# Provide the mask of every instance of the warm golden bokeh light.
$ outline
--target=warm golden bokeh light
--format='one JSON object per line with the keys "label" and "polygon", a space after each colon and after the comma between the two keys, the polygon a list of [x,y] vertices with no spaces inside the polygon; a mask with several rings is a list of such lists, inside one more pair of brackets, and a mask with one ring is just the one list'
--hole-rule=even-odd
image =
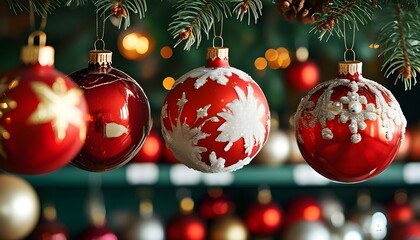
{"label": "warm golden bokeh light", "polygon": [[254,64],[256,69],[259,70],[264,70],[267,66],[267,61],[266,59],[262,57],[257,57],[259,58],[255,59]]}
{"label": "warm golden bokeh light", "polygon": [[137,38],[136,49],[137,53],[142,54],[140,55],[147,53],[147,52],[149,49],[149,41],[146,36],[141,36]]}
{"label": "warm golden bokeh light", "polygon": [[133,32],[129,33],[125,32],[126,33],[121,33],[121,35],[118,43],[118,47],[120,52],[125,58],[133,60],[135,59],[139,59],[143,57],[148,55],[153,49],[154,45],[152,37],[151,39],[148,35],[141,34],[140,32]]}
{"label": "warm golden bokeh light", "polygon": [[173,84],[175,83],[175,79],[171,77],[167,77],[163,80],[162,84],[165,89],[168,90],[172,89]]}
{"label": "warm golden bokeh light", "polygon": [[181,210],[185,212],[190,212],[192,211],[194,207],[194,203],[192,199],[190,198],[185,198],[181,200],[180,205]]}
{"label": "warm golden bokeh light", "polygon": [[298,61],[303,62],[307,60],[309,56],[309,52],[307,48],[305,47],[299,47],[296,51],[296,58]]}
{"label": "warm golden bokeh light", "polygon": [[137,38],[138,38],[136,33],[131,33],[127,35],[123,38],[122,44],[124,49],[129,50],[135,50],[137,45]]}
{"label": "warm golden bokeh light", "polygon": [[161,57],[165,59],[168,59],[172,57],[173,53],[173,52],[172,48],[168,46],[165,46],[161,48],[160,53]]}
{"label": "warm golden bokeh light", "polygon": [[373,43],[368,46],[371,48],[376,49],[380,47],[380,45],[375,43]]}
{"label": "warm golden bokeh light", "polygon": [[278,52],[274,49],[268,49],[265,53],[265,58],[269,61],[276,61],[278,57]]}

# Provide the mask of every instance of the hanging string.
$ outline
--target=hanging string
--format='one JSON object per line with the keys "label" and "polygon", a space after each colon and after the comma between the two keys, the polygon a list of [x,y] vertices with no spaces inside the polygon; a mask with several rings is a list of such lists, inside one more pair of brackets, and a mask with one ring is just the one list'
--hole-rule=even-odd
{"label": "hanging string", "polygon": [[213,40],[212,44],[213,42],[213,49],[215,46],[215,39],[220,39],[221,41],[221,46],[219,47],[223,47],[224,44],[222,35],[223,31],[223,17],[222,17],[220,22],[221,22],[220,34],[218,36],[216,33],[216,28],[214,23],[213,27],[214,25],[213,29],[214,35]]}
{"label": "hanging string", "polygon": [[353,51],[355,40],[355,29],[354,25],[353,28],[352,41],[350,49],[347,44],[346,28],[345,21],[343,24],[343,35],[345,51],[344,54],[344,61],[348,62],[346,55],[347,57],[347,53],[350,52],[353,54],[353,60],[354,62],[356,58],[354,50]]}
{"label": "hanging string", "polygon": [[43,16],[39,27],[40,28],[36,29],[35,24],[35,16],[32,4],[32,1],[29,1],[29,10],[30,8],[29,15],[30,26],[33,32],[34,31],[44,31],[45,27],[46,27],[47,19],[47,15]]}
{"label": "hanging string", "polygon": [[100,14],[103,16],[102,25],[101,33],[99,33],[99,18],[98,9],[96,12],[96,39],[94,43],[94,50],[97,50],[97,43],[100,42],[102,43],[102,50],[105,50],[105,41],[103,40],[105,31],[105,22],[106,20],[104,14]]}

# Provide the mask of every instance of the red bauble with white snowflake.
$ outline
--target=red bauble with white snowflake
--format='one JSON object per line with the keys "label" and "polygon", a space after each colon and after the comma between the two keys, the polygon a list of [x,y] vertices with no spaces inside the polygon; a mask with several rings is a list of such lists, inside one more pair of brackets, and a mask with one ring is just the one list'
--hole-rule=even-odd
{"label": "red bauble with white snowflake", "polygon": [[397,152],[404,136],[406,120],[398,103],[392,93],[380,84],[362,77],[362,62],[356,61],[352,62],[340,62],[339,67],[339,78],[321,83],[308,93],[306,97],[302,99],[295,116],[296,136],[301,153],[309,165],[322,175],[334,181],[350,183],[364,181],[380,173],[391,163]]}
{"label": "red bauble with white snowflake", "polygon": [[89,52],[89,63],[88,68],[82,69],[69,75],[84,91],[89,110],[89,124],[87,130],[86,141],[80,153],[71,163],[75,166],[85,170],[96,172],[108,171],[124,165],[129,161],[138,153],[146,138],[150,130],[151,124],[151,114],[149,102],[143,90],[135,80],[125,73],[111,66],[112,58],[112,52],[105,50],[93,50]]}
{"label": "red bauble with white snowflake", "polygon": [[249,163],[258,152],[266,141],[269,131],[270,112],[266,99],[262,91],[255,81],[243,71],[228,66],[228,48],[208,48],[206,66],[192,70],[177,80],[165,99],[161,113],[162,133],[168,147],[173,153],[177,160],[189,167],[204,172],[223,172],[236,170]]}
{"label": "red bauble with white snowflake", "polygon": [[[85,140],[87,108],[83,93],[71,79],[54,68],[54,49],[49,46],[45,46],[46,36],[42,31],[36,31],[30,35],[28,45],[22,48],[22,66],[0,75],[0,132],[0,169],[10,172],[21,174],[44,174],[58,169],[68,164],[80,150]],[[34,37],[39,37],[39,46],[34,44]]]}

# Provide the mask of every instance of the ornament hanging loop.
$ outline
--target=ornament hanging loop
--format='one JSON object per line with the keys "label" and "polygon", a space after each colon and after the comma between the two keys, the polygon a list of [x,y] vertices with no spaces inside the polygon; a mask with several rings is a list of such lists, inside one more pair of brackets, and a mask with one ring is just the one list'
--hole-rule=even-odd
{"label": "ornament hanging loop", "polygon": [[353,60],[351,61],[356,61],[356,55],[354,49],[353,51],[355,40],[355,26],[353,26],[352,31],[353,29],[351,44],[350,49],[347,44],[346,28],[345,21],[343,24],[343,34],[344,44],[345,50],[343,56],[344,54],[344,61],[347,62],[347,53],[352,53],[353,57]]}
{"label": "ornament hanging loop", "polygon": [[220,21],[221,23],[220,34],[218,35],[216,34],[216,30],[215,23],[213,27],[214,36],[212,41],[212,45],[214,49],[216,46],[215,41],[216,39],[220,39],[221,43],[221,45],[219,47],[223,48],[224,44],[223,37],[222,38],[223,28],[223,16]]}
{"label": "ornament hanging loop", "polygon": [[45,47],[46,45],[46,39],[47,37],[44,31],[39,30],[30,34],[28,38],[28,46],[34,46],[34,40],[37,36],[39,39],[39,43],[37,44],[41,47]]}
{"label": "ornament hanging loop", "polygon": [[101,33],[99,33],[99,16],[98,11],[100,10],[97,10],[96,13],[96,39],[94,43],[94,50],[97,50],[97,44],[98,42],[102,43],[102,50],[105,50],[105,41],[103,40],[104,36],[105,28],[105,16],[104,14],[100,14],[103,16],[102,22],[102,26]]}

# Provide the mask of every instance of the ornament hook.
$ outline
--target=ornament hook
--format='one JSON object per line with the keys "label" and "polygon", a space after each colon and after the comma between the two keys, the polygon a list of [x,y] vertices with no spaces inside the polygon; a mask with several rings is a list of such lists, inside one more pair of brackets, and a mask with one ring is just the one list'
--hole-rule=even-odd
{"label": "ornament hook", "polygon": [[[34,12],[32,4],[33,4],[32,1],[29,1],[29,17],[30,25],[33,31],[36,31],[35,23],[35,19]],[[43,31],[45,29],[47,21],[47,15],[43,16],[40,24],[39,31]]]}
{"label": "ornament hook", "polygon": [[352,40],[350,48],[347,45],[346,27],[345,22],[343,24],[343,35],[345,51],[344,52],[344,61],[347,62],[347,53],[349,52],[353,54],[353,61],[356,61],[356,55],[354,49],[353,51],[355,40],[355,26],[353,26]]}
{"label": "ornament hook", "polygon": [[214,24],[213,29],[214,35],[212,43],[213,48],[217,47],[215,45],[215,41],[216,39],[220,39],[221,43],[221,46],[219,47],[223,47],[224,45],[222,34],[223,32],[223,16],[220,21],[221,23],[220,33],[218,36],[216,33],[216,28]]}
{"label": "ornament hook", "polygon": [[96,13],[96,39],[94,43],[94,50],[97,50],[97,43],[100,42],[102,43],[102,50],[105,50],[105,41],[103,40],[104,36],[105,28],[105,16],[104,14],[100,14],[103,16],[102,25],[101,33],[99,35],[99,20],[98,11],[100,10],[97,10]]}
{"label": "ornament hook", "polygon": [[45,47],[46,45],[46,35],[44,31],[39,30],[30,34],[28,38],[28,46],[34,46],[34,40],[38,35],[39,41],[39,46],[41,47]]}

